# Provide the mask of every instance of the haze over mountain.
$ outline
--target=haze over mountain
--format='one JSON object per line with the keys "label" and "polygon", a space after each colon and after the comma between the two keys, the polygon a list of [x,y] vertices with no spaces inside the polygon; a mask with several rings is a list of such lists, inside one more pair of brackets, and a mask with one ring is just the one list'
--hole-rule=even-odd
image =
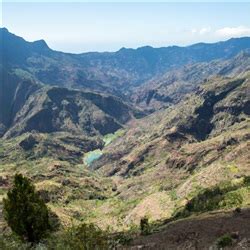
{"label": "haze over mountain", "polygon": [[4,28],[0,30],[0,35],[3,42],[0,53],[4,60],[5,67],[10,68],[12,67],[24,70],[27,74],[31,75],[44,84],[78,88],[86,88],[103,91],[107,91],[118,94],[124,94],[128,90],[135,86],[142,84],[146,80],[164,73],[169,70],[177,68],[184,65],[199,62],[206,62],[217,59],[228,59],[234,56],[243,50],[249,48],[250,38],[246,37],[242,38],[231,39],[225,42],[220,42],[212,44],[201,43],[186,47],[170,46],[172,47],[154,48],[148,46],[135,49],[127,49],[123,48],[116,52],[112,53],[93,53],[71,54],[54,51],[48,48],[45,41],[41,40],[33,42],[27,42],[21,38],[10,33]]}
{"label": "haze over mountain", "polygon": [[[1,171],[0,178],[1,198],[5,195],[11,184],[11,178],[16,171],[24,173],[33,180],[40,194],[63,225],[68,225],[72,220],[77,223],[81,221],[93,222],[104,228],[112,223],[114,231],[127,230],[133,222],[139,225],[141,218],[147,216],[152,223],[152,232],[156,231],[160,233],[140,238],[137,233],[132,236],[131,247],[145,246],[149,249],[160,249],[165,243],[174,248],[180,246],[185,249],[189,241],[201,247],[214,245],[219,236],[219,232],[214,233],[198,242],[199,226],[195,227],[195,234],[189,237],[177,238],[173,230],[178,230],[178,236],[185,227],[185,221],[173,225],[180,228],[171,230],[165,220],[173,221],[190,216],[190,225],[197,225],[192,216],[197,216],[202,221],[210,220],[210,211],[216,211],[219,220],[225,221],[223,211],[230,211],[240,207],[248,209],[250,202],[249,181],[250,171],[249,167],[250,63],[250,37],[233,38],[226,41],[209,44],[201,43],[185,47],[176,46],[157,48],[148,46],[135,49],[123,48],[116,52],[71,54],[55,51],[49,48],[44,40],[29,42],[11,33],[5,28],[0,28],[0,159]],[[238,222],[234,225],[245,240],[250,238],[244,230],[238,228],[239,223],[233,213],[229,212],[228,220]],[[162,236],[166,232],[172,235],[167,243]],[[0,211],[0,229],[6,228]],[[235,242],[235,246],[241,242],[240,236]],[[244,214],[249,217],[249,211],[244,209]],[[154,239],[153,245],[149,242],[151,237]]]}

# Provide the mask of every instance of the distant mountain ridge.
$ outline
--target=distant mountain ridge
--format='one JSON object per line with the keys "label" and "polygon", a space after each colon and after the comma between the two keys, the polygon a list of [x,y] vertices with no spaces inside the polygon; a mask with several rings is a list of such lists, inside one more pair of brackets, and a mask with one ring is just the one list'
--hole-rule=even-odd
{"label": "distant mountain ridge", "polygon": [[6,28],[0,29],[1,45],[0,54],[6,67],[10,69],[19,68],[32,75],[39,81],[45,84],[52,85],[57,85],[67,87],[91,89],[97,91],[112,93],[120,96],[124,96],[130,88],[143,84],[147,80],[187,64],[202,62],[206,62],[217,59],[227,59],[231,58],[243,50],[250,48],[250,37],[234,38],[221,42],[208,44],[204,43],[200,43],[185,47],[171,46],[169,47],[155,48],[148,46],[132,49],[123,48],[116,52],[105,52],[103,53],[93,52],[78,54],[65,53],[52,50],[48,47],[45,41],[41,40],[33,42],[27,42],[22,38],[10,33]]}

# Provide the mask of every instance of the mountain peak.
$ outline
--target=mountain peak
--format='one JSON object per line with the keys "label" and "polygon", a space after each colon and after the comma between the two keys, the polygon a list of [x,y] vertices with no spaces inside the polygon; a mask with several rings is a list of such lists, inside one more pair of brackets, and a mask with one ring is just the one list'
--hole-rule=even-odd
{"label": "mountain peak", "polygon": [[38,49],[49,49],[49,48],[46,42],[44,42],[46,41],[42,39],[40,40],[35,41],[32,43],[35,48]]}
{"label": "mountain peak", "polygon": [[0,32],[9,32],[7,28],[3,27],[1,29],[0,27]]}

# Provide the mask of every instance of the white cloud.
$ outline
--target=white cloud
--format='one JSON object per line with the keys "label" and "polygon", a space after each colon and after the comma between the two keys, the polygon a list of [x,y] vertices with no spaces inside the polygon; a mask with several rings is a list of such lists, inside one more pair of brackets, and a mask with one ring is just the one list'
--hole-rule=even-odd
{"label": "white cloud", "polygon": [[193,34],[197,33],[197,29],[192,29],[191,32]]}
{"label": "white cloud", "polygon": [[242,36],[246,36],[250,35],[250,28],[248,27],[243,26],[239,26],[237,27],[225,27],[216,31],[215,33],[220,36],[225,37],[231,37]]}
{"label": "white cloud", "polygon": [[203,27],[199,29],[198,29],[195,28],[191,29],[191,33],[194,34],[204,35],[210,33],[211,31],[211,27]]}
{"label": "white cloud", "polygon": [[211,27],[205,27],[199,30],[199,34],[202,35],[209,33],[211,31]]}

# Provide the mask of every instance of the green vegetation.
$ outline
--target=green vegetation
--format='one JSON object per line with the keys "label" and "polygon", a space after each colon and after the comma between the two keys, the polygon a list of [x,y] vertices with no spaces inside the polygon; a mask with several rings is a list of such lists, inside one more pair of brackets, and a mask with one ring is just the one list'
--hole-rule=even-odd
{"label": "green vegetation", "polygon": [[237,166],[233,165],[229,165],[228,167],[231,173],[235,174],[238,173],[239,170]]}
{"label": "green vegetation", "polygon": [[43,200],[39,196],[34,187],[28,179],[20,174],[16,174],[14,180],[14,185],[12,189],[7,193],[7,198],[3,200],[4,216],[8,224],[14,233],[21,237],[22,240],[26,240],[29,242],[39,242],[40,240],[50,228],[49,221],[49,212]]}
{"label": "green vegetation", "polygon": [[141,218],[140,222],[140,226],[141,234],[144,235],[148,235],[150,232],[150,227],[149,222],[147,217],[143,217],[145,218]]}
{"label": "green vegetation", "polygon": [[109,145],[109,144],[117,138],[123,135],[124,135],[125,131],[126,130],[120,129],[118,130],[114,133],[108,134],[104,136],[103,141],[105,142],[105,146]]}
{"label": "green vegetation", "polygon": [[199,194],[188,201],[184,208],[178,210],[175,214],[176,218],[182,217],[186,217],[194,213],[199,213],[221,209],[225,209],[237,207],[241,206],[244,200],[243,197],[245,190],[248,194],[250,191],[250,187],[249,176],[243,178],[240,182],[235,183],[229,182],[224,182],[213,187],[202,190]]}
{"label": "green vegetation", "polygon": [[9,226],[12,230],[12,234],[7,233],[0,237],[0,246],[4,249],[23,249],[30,248],[32,249],[45,244],[47,249],[77,249],[81,250],[98,249],[102,250],[109,249],[118,244],[124,244],[129,242],[130,238],[129,233],[121,233],[114,235],[108,230],[102,230],[97,226],[91,223],[88,224],[82,223],[76,226],[74,225],[65,229],[59,228],[57,216],[48,209],[44,202],[36,191],[34,186],[29,179],[20,174],[16,174],[14,180],[14,184],[12,189],[8,191],[7,196],[3,201],[4,216]]}
{"label": "green vegetation", "polygon": [[177,193],[176,195],[176,190],[172,189],[174,190],[171,190],[169,194],[173,202],[174,201],[178,199]]}
{"label": "green vegetation", "polygon": [[91,249],[100,250],[117,249],[118,246],[128,245],[131,241],[135,235],[138,235],[138,231],[133,228],[123,232],[113,233],[110,229],[104,230],[101,229],[95,225],[90,223],[90,224],[83,223],[78,225],[73,225],[64,229],[51,234],[44,238],[38,243],[32,244],[28,242],[22,241],[13,234],[8,234],[0,235],[0,248],[6,250],[13,250],[28,249],[35,250],[40,249],[55,250],[93,250]]}
{"label": "green vegetation", "polygon": [[112,241],[109,237],[108,234],[96,226],[92,224],[82,224],[78,226],[73,226],[58,234],[57,237],[53,237],[48,240],[48,249],[57,249],[61,250],[65,249],[88,250],[92,249],[103,250],[108,249],[110,248],[108,247],[112,245]]}
{"label": "green vegetation", "polygon": [[223,248],[229,246],[231,246],[233,241],[231,236],[228,234],[226,234],[222,236],[217,240],[217,244],[218,248]]}

